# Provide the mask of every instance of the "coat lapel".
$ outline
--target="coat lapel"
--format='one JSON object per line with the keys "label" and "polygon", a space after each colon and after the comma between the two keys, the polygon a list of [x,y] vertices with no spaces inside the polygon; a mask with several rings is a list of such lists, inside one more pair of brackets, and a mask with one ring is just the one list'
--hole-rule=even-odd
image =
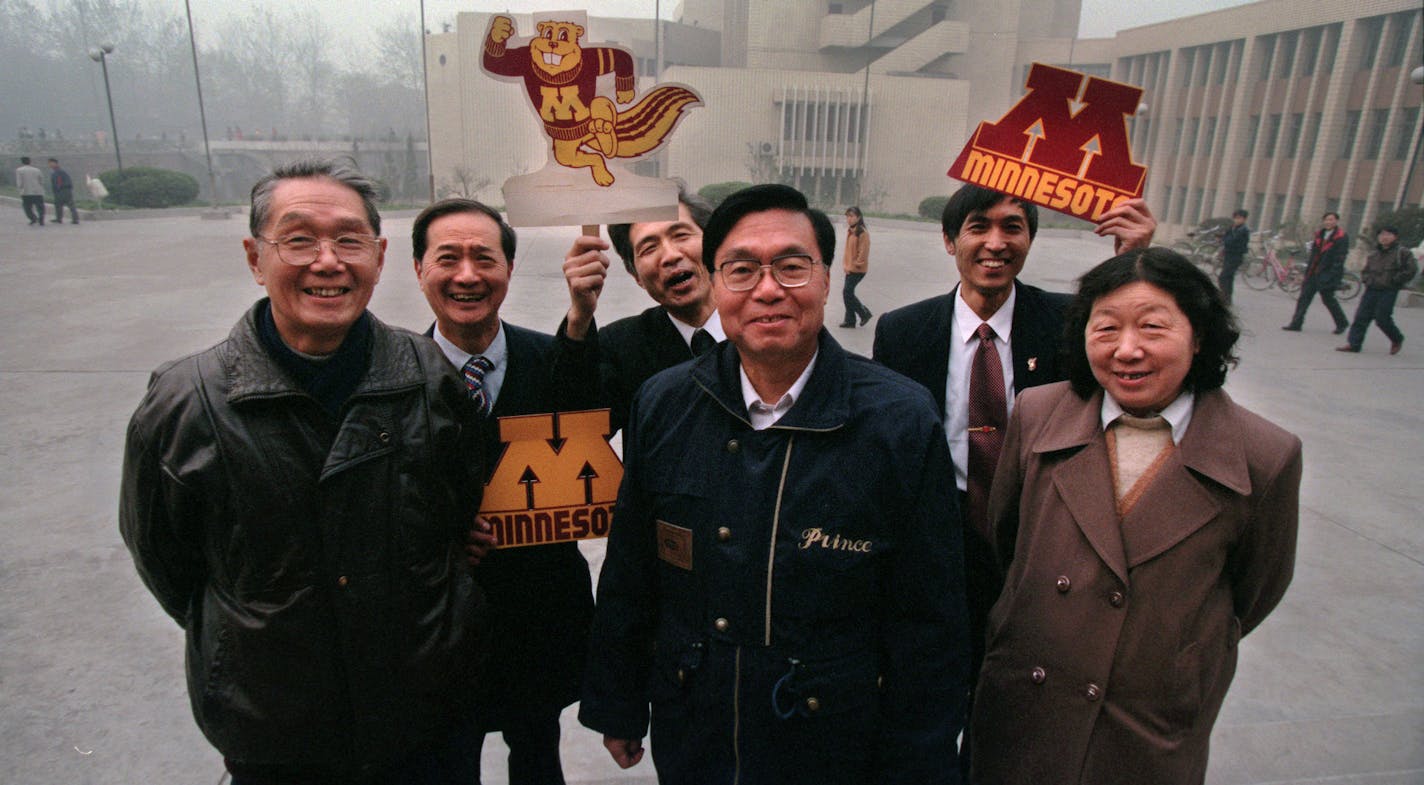
{"label": "coat lapel", "polygon": [[1101,391],[1085,402],[1070,392],[1063,396],[1033,446],[1033,452],[1040,454],[1077,449],[1073,454],[1059,462],[1051,471],[1054,488],[1084,535],[1102,561],[1126,584],[1128,580],[1128,562],[1114,501],[1111,472],[1100,422]]}

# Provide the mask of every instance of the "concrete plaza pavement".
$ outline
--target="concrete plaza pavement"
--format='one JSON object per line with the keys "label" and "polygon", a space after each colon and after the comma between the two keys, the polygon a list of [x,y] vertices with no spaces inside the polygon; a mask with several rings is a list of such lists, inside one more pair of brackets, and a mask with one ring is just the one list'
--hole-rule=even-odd
{"label": "concrete plaza pavement", "polygon": [[[125,426],[155,365],[219,341],[260,292],[245,268],[240,245],[246,217],[207,222],[192,215],[26,228],[17,209],[0,224],[0,472],[0,751],[0,785],[219,783],[222,762],[193,725],[185,692],[182,634],[141,586],[116,528],[115,513]],[[1302,334],[1281,332],[1293,301],[1278,291],[1255,292],[1238,285],[1237,301],[1247,332],[1226,388],[1237,401],[1300,435],[1306,446],[1296,581],[1273,616],[1242,643],[1239,670],[1214,734],[1210,785],[1322,784],[1399,785],[1424,783],[1424,590],[1424,447],[1424,309],[1400,308],[1395,315],[1410,342],[1393,358],[1381,333],[1371,331],[1362,354],[1339,354],[1323,307],[1313,306]],[[948,289],[956,277],[934,226],[870,221],[875,242],[870,274],[857,292],[876,314]],[[551,331],[568,303],[558,264],[576,229],[525,229],[504,316],[511,322]],[[387,265],[370,308],[387,323],[423,330],[430,318],[410,267],[410,212],[386,219]],[[1074,277],[1111,253],[1109,242],[1089,235],[1045,231],[1035,244],[1024,278],[1053,290],[1071,290]],[[621,773],[608,759],[597,736],[577,725],[572,708],[565,713],[564,761],[569,783],[653,783],[651,762]],[[602,321],[640,311],[648,301],[627,275],[615,269],[599,312]],[[486,783],[505,783],[501,744],[493,736],[486,745]],[[851,350],[869,353],[872,328],[831,330]],[[837,260],[826,323],[841,321]],[[603,552],[598,543],[586,546],[595,574]]]}

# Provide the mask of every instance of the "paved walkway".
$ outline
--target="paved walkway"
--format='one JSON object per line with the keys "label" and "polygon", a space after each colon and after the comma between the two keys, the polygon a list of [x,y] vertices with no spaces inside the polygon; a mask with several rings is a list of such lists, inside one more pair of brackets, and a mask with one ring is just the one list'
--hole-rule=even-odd
{"label": "paved walkway", "polygon": [[[182,668],[183,636],[139,583],[115,527],[115,510],[124,428],[153,366],[218,341],[260,292],[246,270],[239,244],[246,218],[212,222],[189,216],[28,228],[15,209],[0,231],[0,521],[0,785],[219,783],[222,763],[190,719]],[[1397,318],[1409,340],[1400,356],[1388,357],[1384,336],[1371,332],[1362,355],[1340,354],[1322,307],[1312,307],[1303,334],[1282,333],[1292,301],[1280,293],[1237,289],[1247,333],[1227,388],[1238,401],[1301,435],[1307,449],[1296,582],[1275,614],[1243,643],[1240,667],[1214,737],[1210,785],[1284,784],[1399,785],[1424,783],[1424,474],[1420,472],[1424,431],[1424,309],[1398,309]],[[870,222],[876,240],[871,272],[857,293],[877,313],[947,289],[955,273],[934,227]],[[505,317],[519,324],[552,330],[567,305],[559,264],[573,230],[524,230]],[[430,320],[409,263],[410,213],[386,220],[391,252],[371,309],[389,323],[422,329]],[[1102,239],[1044,232],[1030,257],[1025,279],[1053,289],[1070,290],[1074,277],[1111,253]],[[652,783],[650,762],[624,774],[610,763],[597,737],[577,725],[571,709],[565,716],[564,756],[569,783]],[[648,301],[628,276],[614,273],[600,314],[605,320],[642,310]],[[486,783],[504,783],[501,746],[486,744]],[[869,353],[872,330],[833,330],[850,349]],[[840,322],[838,262],[827,322]],[[602,548],[587,550],[596,569]]]}

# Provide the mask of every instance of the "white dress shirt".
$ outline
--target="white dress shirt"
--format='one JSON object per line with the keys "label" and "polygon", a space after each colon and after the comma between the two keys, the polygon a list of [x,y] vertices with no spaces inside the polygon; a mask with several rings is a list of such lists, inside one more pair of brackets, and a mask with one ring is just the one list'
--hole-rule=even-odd
{"label": "white dress shirt", "polygon": [[726,336],[721,324],[719,312],[714,309],[708,319],[700,328],[689,325],[672,316],[670,312],[664,311],[687,345],[691,350],[693,337],[697,329],[703,329],[718,342],[725,340]]}
{"label": "white dress shirt", "polygon": [[752,385],[744,369],[739,366],[739,372],[743,396],[747,407],[750,421],[754,430],[763,430],[774,424],[792,407],[803,391],[815,366],[819,351],[817,351],[798,378],[783,396],[772,405],[763,401]]}
{"label": "white dress shirt", "polygon": [[[1184,391],[1159,413],[1170,425],[1173,444],[1180,444],[1190,422],[1194,409],[1194,392]],[[1100,417],[1104,431],[1125,412],[1112,396],[1104,393]]]}
{"label": "white dress shirt", "polygon": [[[495,337],[481,355],[490,361],[493,367],[484,375],[483,388],[492,411],[497,399],[506,374],[508,355],[506,335],[501,321]],[[447,358],[455,367],[457,371],[461,370],[473,355],[458,347],[443,335],[437,326],[434,332],[434,339]]]}

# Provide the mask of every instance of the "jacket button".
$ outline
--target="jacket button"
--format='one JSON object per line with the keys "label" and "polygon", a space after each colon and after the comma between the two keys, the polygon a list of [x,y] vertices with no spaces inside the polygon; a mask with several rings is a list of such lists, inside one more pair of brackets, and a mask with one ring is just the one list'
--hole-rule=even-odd
{"label": "jacket button", "polygon": [[685,683],[686,676],[685,669],[679,668],[677,672],[677,677],[679,684]]}
{"label": "jacket button", "polygon": [[1031,672],[1030,676],[1031,680],[1034,684],[1041,684],[1045,682],[1046,678],[1046,672],[1044,668],[1040,667],[1034,667]]}
{"label": "jacket button", "polygon": [[805,706],[809,712],[814,713],[820,709],[821,705],[819,699],[813,696],[814,697],[808,697],[805,701]]}
{"label": "jacket button", "polygon": [[877,689],[883,689],[884,685],[884,678],[883,674],[879,674],[877,678]]}
{"label": "jacket button", "polygon": [[379,441],[383,443],[389,443],[391,439],[391,435],[385,431],[381,431],[378,435]]}
{"label": "jacket button", "polygon": [[732,533],[730,528],[724,526],[717,529],[717,537],[719,541],[726,542],[730,540],[732,536]]}
{"label": "jacket button", "polygon": [[1100,698],[1101,692],[1100,687],[1094,683],[1089,683],[1086,688],[1085,693],[1085,697],[1090,701],[1096,701]]}
{"label": "jacket button", "polygon": [[740,442],[736,439],[730,439],[725,446],[728,453],[737,454],[740,450]]}
{"label": "jacket button", "polygon": [[719,632],[726,632],[730,625],[728,620],[725,618],[717,618],[714,622],[714,628]]}
{"label": "jacket button", "polygon": [[349,580],[347,576],[344,575],[337,578],[336,582],[338,586],[344,588],[349,584]]}
{"label": "jacket button", "polygon": [[1111,605],[1116,608],[1121,608],[1125,602],[1125,596],[1120,591],[1114,591],[1110,593],[1108,598]]}
{"label": "jacket button", "polygon": [[1059,593],[1067,593],[1071,587],[1071,580],[1066,576],[1059,576],[1056,580],[1056,588]]}

